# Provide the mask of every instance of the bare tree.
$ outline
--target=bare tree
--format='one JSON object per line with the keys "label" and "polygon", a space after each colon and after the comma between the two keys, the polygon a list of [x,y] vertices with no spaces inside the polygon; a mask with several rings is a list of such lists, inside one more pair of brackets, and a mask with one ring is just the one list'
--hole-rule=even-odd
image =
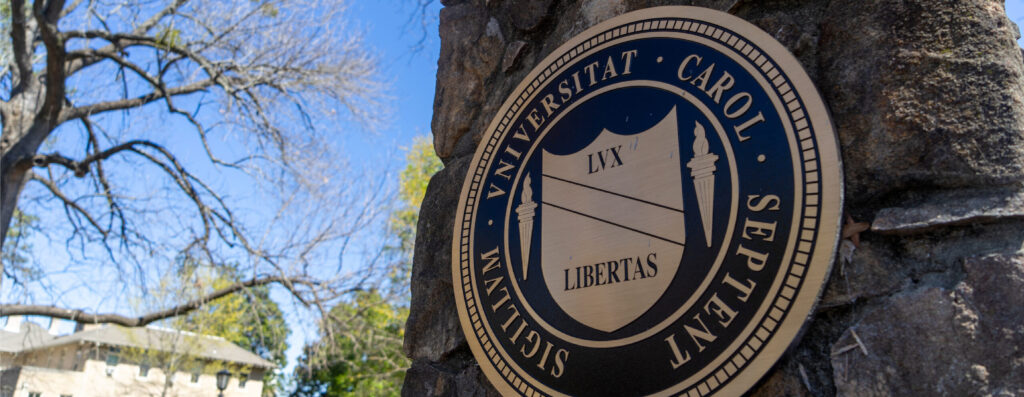
{"label": "bare tree", "polygon": [[[59,290],[46,302],[30,299],[0,303],[0,315],[33,314],[89,322],[140,326],[189,312],[214,299],[259,285],[280,284],[301,304],[326,313],[334,302],[386,274],[376,253],[368,252],[358,272],[341,266],[348,240],[377,221],[385,193],[378,182],[345,179],[349,165],[338,156],[334,139],[340,122],[353,119],[372,126],[380,109],[374,59],[362,48],[359,37],[344,25],[344,0],[156,1],[54,0],[10,0],[3,26],[9,33],[9,44],[0,48],[0,98],[2,122],[0,204],[0,248],[16,207],[60,215],[61,225],[42,229],[64,243],[75,261],[60,271],[102,283],[113,279],[142,289],[186,260],[236,268],[237,282],[221,289],[205,288],[190,300],[164,303],[160,309],[140,314],[98,313],[61,300]],[[240,174],[260,195],[260,203],[238,204],[247,198],[228,195]],[[30,288],[19,273],[0,263],[0,285]],[[260,217],[238,207],[251,207],[271,208],[269,216]]]}

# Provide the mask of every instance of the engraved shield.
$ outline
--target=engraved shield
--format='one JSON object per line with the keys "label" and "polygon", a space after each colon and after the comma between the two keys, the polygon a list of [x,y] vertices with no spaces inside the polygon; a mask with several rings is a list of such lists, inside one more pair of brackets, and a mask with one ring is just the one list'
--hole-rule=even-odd
{"label": "engraved shield", "polygon": [[542,170],[541,265],[544,281],[555,302],[571,317],[583,324],[604,332],[616,331],[640,317],[663,295],[678,270],[685,243],[685,233],[677,115],[674,107],[662,120],[649,130],[633,135],[619,135],[606,129],[587,147],[573,154],[556,156],[544,150]]}

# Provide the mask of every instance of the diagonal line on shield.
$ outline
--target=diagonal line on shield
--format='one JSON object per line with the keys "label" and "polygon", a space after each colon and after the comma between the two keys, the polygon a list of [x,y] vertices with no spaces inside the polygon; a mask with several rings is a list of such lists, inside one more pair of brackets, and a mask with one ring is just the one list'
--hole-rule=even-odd
{"label": "diagonal line on shield", "polygon": [[574,185],[599,192],[609,194],[634,201],[653,206],[662,208],[671,211],[684,214],[684,211],[657,203],[652,202],[629,196],[603,189],[583,184],[548,174],[542,174],[542,177],[549,178]]}
{"label": "diagonal line on shield", "polygon": [[547,205],[569,212],[588,218],[624,229],[645,235],[654,238],[673,244],[685,247],[685,244],[646,232],[613,222],[563,207],[547,202],[542,201],[543,204]]}

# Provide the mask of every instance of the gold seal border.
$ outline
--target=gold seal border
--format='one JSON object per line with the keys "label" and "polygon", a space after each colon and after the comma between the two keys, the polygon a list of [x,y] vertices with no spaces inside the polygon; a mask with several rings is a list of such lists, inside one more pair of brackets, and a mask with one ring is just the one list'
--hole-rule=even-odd
{"label": "gold seal border", "polygon": [[[707,377],[681,394],[692,397],[716,394],[737,395],[746,391],[766,373],[796,338],[822,290],[833,260],[839,235],[839,216],[842,206],[841,160],[838,155],[838,143],[825,107],[816,89],[798,62],[784,47],[763,31],[737,17],[709,9],[680,6],[669,6],[640,10],[608,20],[581,33],[560,47],[539,64],[548,67],[534,69],[514,91],[521,95],[508,98],[500,111],[489,127],[485,145],[479,146],[472,162],[476,167],[467,175],[456,215],[452,270],[457,275],[455,293],[458,312],[471,349],[494,386],[505,395],[562,395],[532,378],[523,379],[515,362],[506,363],[489,339],[489,326],[480,319],[472,287],[475,283],[470,268],[470,230],[477,196],[490,155],[503,135],[495,132],[506,129],[512,118],[544,81],[581,52],[610,39],[637,32],[670,29],[701,34],[722,41],[740,52],[761,69],[776,87],[762,87],[776,90],[786,101],[792,125],[796,127],[801,149],[791,147],[791,152],[802,149],[806,206],[796,206],[804,211],[797,252],[793,259],[783,287],[769,313],[755,333],[727,362]],[[724,26],[743,37],[734,35],[714,26]],[[773,55],[769,59],[752,44]],[[667,390],[659,395],[680,392]]]}

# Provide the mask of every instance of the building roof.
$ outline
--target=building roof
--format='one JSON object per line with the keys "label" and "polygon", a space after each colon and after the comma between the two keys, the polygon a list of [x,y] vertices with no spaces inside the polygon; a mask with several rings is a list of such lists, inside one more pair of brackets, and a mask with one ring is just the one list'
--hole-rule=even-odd
{"label": "building roof", "polygon": [[[275,364],[223,338],[170,329],[145,327],[141,328],[131,328],[113,325],[80,331],[69,335],[52,338],[41,327],[37,326],[48,339],[39,341],[39,336],[27,336],[0,330],[0,351],[25,352],[32,350],[43,349],[74,343],[87,343],[173,352],[178,352],[195,357],[207,359],[225,361],[266,368],[275,368]],[[4,350],[16,344],[20,344],[19,350]],[[7,334],[18,336],[10,339]],[[26,325],[22,325],[23,331]]]}
{"label": "building roof", "polygon": [[22,322],[18,328],[19,332],[11,332],[0,328],[0,352],[15,353],[41,346],[54,338],[41,326],[32,322]]}

